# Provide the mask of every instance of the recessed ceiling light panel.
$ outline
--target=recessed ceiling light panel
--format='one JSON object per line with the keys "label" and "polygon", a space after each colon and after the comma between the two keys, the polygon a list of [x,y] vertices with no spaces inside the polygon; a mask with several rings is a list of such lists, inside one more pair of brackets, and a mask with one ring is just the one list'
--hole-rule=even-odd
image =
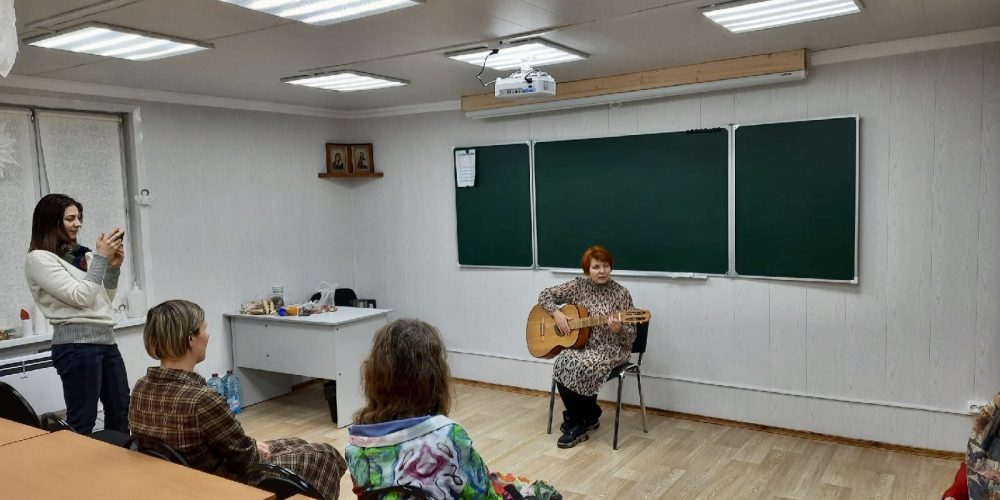
{"label": "recessed ceiling light panel", "polygon": [[408,85],[409,81],[349,70],[343,70],[334,72],[286,78],[281,80],[285,83],[342,92],[349,92],[387,88]]}
{"label": "recessed ceiling light panel", "polygon": [[34,46],[137,61],[146,61],[175,56],[210,49],[212,45],[173,37],[95,23],[89,23],[59,31],[55,33],[25,40],[27,44]]}
{"label": "recessed ceiling light panel", "polygon": [[270,14],[315,25],[327,25],[387,12],[424,3],[425,0],[220,0],[228,3]]}
{"label": "recessed ceiling light panel", "polygon": [[702,9],[702,13],[711,20],[735,33],[754,31],[858,13],[862,10],[860,0],[754,0],[752,1],[739,1],[716,4]]}
{"label": "recessed ceiling light panel", "polygon": [[501,45],[498,54],[490,56],[491,48],[480,48],[446,54],[448,58],[482,67],[485,59],[486,66],[492,69],[501,71],[519,68],[522,61],[527,61],[533,67],[538,67],[586,59],[588,55],[539,38],[534,38]]}

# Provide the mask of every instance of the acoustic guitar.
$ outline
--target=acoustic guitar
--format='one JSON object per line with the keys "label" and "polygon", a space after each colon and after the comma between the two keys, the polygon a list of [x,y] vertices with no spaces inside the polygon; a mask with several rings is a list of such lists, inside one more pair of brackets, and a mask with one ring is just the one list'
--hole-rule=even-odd
{"label": "acoustic guitar", "polygon": [[589,316],[588,310],[583,306],[570,304],[562,307],[560,311],[567,316],[571,331],[566,334],[559,332],[556,326],[555,320],[551,314],[539,305],[535,305],[529,313],[526,329],[526,337],[529,353],[538,358],[552,358],[564,349],[578,349],[585,346],[589,337],[591,327],[606,324],[609,317],[614,317],[623,323],[641,323],[650,321],[650,313],[646,310],[636,310],[620,311],[598,316]]}

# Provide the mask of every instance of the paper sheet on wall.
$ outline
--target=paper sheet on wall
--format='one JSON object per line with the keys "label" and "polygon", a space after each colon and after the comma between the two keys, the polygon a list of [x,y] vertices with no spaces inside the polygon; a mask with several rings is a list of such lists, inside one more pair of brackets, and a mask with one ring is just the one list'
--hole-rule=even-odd
{"label": "paper sheet on wall", "polygon": [[455,150],[456,187],[472,187],[475,185],[476,169],[476,154],[474,149],[467,150]]}
{"label": "paper sheet on wall", "polygon": [[14,63],[18,50],[18,41],[15,23],[15,15],[14,11],[13,0],[0,0],[0,76],[7,77]]}

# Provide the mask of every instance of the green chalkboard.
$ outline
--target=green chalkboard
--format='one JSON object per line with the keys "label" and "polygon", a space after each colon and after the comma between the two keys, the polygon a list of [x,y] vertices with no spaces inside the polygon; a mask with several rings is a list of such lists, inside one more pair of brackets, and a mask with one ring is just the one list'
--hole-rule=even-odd
{"label": "green chalkboard", "polygon": [[857,168],[857,117],[805,121],[741,126],[735,128],[735,269],[739,275],[754,276],[850,281],[856,279]]}
{"label": "green chalkboard", "polygon": [[577,268],[582,253],[589,245],[602,244],[615,255],[617,269],[625,270],[725,274],[728,269],[728,132],[724,129],[535,143],[536,212],[538,264],[542,267]]}
{"label": "green chalkboard", "polygon": [[506,145],[465,147],[454,150],[476,150],[476,181],[473,187],[457,187],[453,170],[452,180],[455,186],[457,222],[458,260],[460,265],[472,266],[533,267],[531,211],[530,172],[530,155],[528,143]]}

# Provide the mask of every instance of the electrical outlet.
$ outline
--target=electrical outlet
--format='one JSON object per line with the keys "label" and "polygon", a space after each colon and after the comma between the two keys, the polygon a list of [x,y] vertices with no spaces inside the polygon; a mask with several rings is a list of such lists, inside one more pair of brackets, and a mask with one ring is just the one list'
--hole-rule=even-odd
{"label": "electrical outlet", "polygon": [[983,407],[987,405],[987,401],[968,401],[968,412],[971,414],[978,414]]}

